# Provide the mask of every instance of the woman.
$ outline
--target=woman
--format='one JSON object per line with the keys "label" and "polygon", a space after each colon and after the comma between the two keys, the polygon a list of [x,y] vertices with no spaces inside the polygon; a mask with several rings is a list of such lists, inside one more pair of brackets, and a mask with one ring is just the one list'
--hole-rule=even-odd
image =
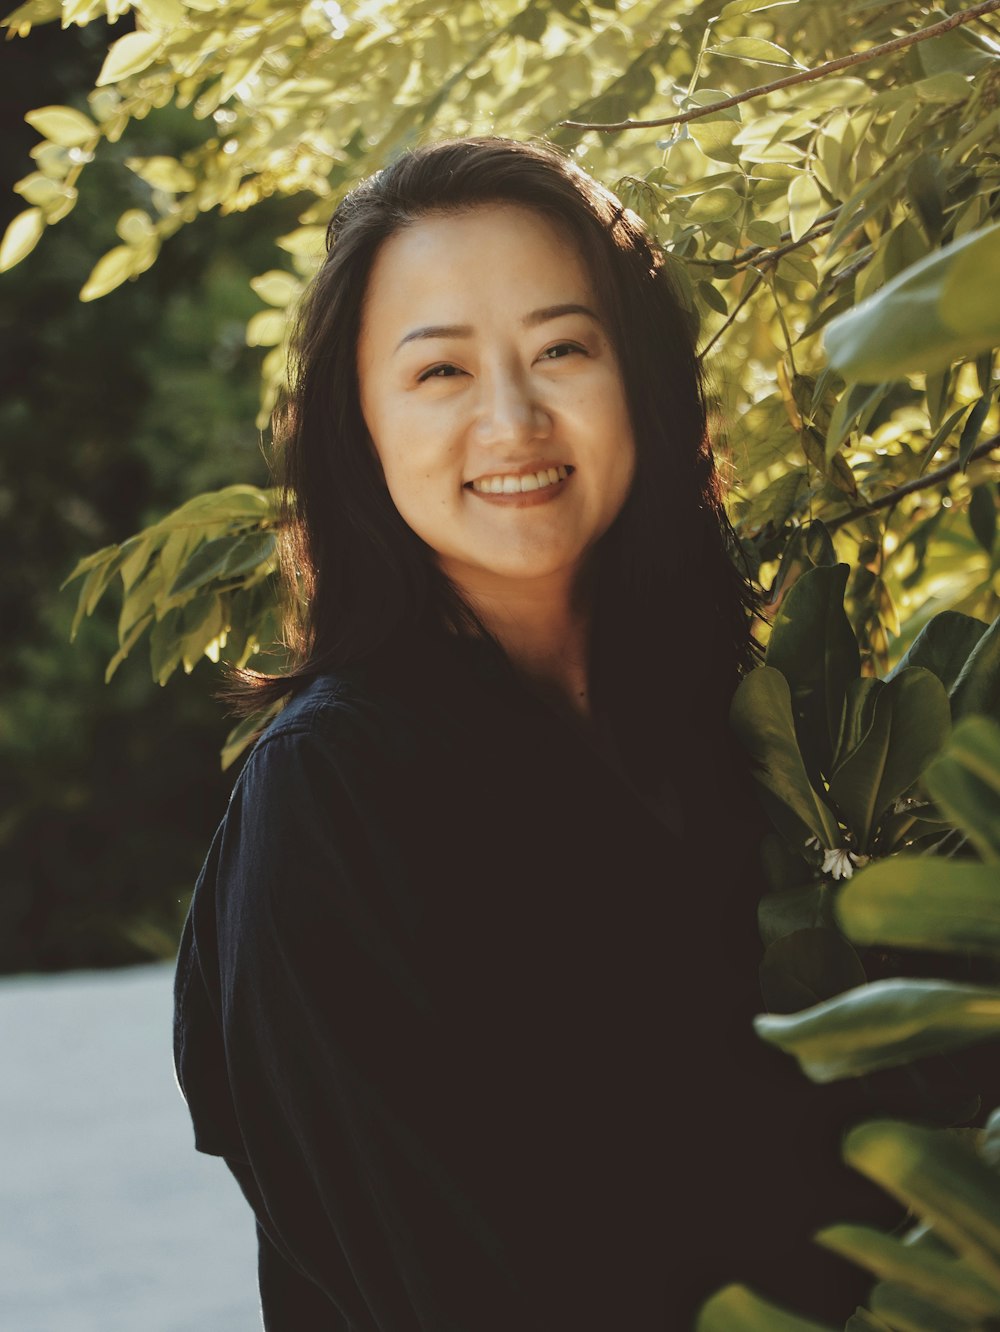
{"label": "woman", "polygon": [[288,698],[245,766],[195,892],[177,967],[176,1062],[200,1150],[223,1156],[256,1213],[264,1326],[273,1332],[474,1332],[688,1328],[700,1301],[728,1279],[746,1279],[780,1299],[799,1276],[803,1308],[853,1310],[852,1272],[804,1246],[831,1201],[817,1161],[794,1141],[804,1082],[754,1040],[748,1021],[757,1007],[753,827],[737,821],[748,802],[724,726],[730,693],[752,658],[752,592],[736,571],[710,450],[692,330],[639,220],[553,150],[488,137],[414,151],[358,187],[335,210],[326,260],[308,295],[296,336],[289,407],[282,428],[294,661],[287,675],[245,682],[244,707]]}

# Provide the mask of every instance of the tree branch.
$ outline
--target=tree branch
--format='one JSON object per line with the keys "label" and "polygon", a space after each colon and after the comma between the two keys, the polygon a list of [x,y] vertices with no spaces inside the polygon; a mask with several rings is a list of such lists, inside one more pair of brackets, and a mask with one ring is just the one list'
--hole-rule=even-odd
{"label": "tree branch", "polygon": [[1000,8],[1000,0],[986,0],[978,5],[959,12],[924,29],[829,62],[815,68],[784,77],[766,85],[761,85],[709,105],[694,108],[671,117],[642,120],[628,120],[615,123],[560,122],[561,127],[585,131],[614,132],[642,128],[655,128],[685,123],[787,87],[819,79],[845,68],[870,61],[942,34]]}
{"label": "tree branch", "polygon": [[[828,530],[834,531],[857,518],[893,505],[906,495],[934,486],[958,472],[962,468],[959,459],[955,458],[951,462],[931,473],[910,480],[870,503],[853,509],[844,514],[824,522]],[[1000,446],[1000,433],[976,446],[969,455],[966,465]]]}

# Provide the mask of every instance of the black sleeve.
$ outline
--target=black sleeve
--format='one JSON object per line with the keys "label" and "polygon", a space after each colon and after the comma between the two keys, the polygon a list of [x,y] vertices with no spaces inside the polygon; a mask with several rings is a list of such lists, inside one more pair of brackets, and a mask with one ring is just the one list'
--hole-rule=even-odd
{"label": "black sleeve", "polygon": [[447,1150],[435,1155],[434,1097],[421,1090],[439,1080],[434,1062],[446,1047],[419,977],[412,974],[405,947],[408,919],[398,908],[400,884],[391,882],[392,847],[379,845],[377,811],[358,807],[337,746],[316,726],[267,737],[247,762],[195,897],[201,901],[201,951],[218,955],[218,1019],[224,1047],[224,1070],[215,1070],[215,1087],[192,1072],[194,1054],[188,1056],[186,1093],[194,1120],[224,1125],[226,1116],[197,1100],[230,1100],[237,1134],[202,1133],[199,1147],[223,1155],[258,1218],[261,1294],[266,1326],[276,1332],[402,1329],[461,1327],[534,1327],[485,1237],[464,1219],[461,1180],[448,1175]]}

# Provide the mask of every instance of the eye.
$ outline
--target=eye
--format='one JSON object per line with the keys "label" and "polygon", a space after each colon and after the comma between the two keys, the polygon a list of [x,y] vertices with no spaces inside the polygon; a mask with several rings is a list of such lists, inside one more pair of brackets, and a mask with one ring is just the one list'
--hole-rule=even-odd
{"label": "eye", "polygon": [[542,352],[539,359],[564,359],[567,353],[578,353],[583,355],[587,355],[586,349],[576,343],[564,342],[548,348]]}
{"label": "eye", "polygon": [[443,364],[431,367],[421,373],[418,377],[418,382],[424,382],[432,378],[443,378],[452,377],[465,373],[451,363],[441,363]]}

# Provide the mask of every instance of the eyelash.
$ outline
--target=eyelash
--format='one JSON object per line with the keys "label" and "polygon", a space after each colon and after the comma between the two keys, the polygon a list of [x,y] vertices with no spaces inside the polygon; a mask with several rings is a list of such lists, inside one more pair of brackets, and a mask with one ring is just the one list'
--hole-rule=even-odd
{"label": "eyelash", "polygon": [[[457,370],[455,366],[450,363],[442,363],[426,370],[418,376],[418,382],[425,382],[432,378],[450,378],[455,376],[438,373],[445,370]],[[547,349],[541,355],[539,359],[565,359],[561,357],[550,357],[549,353],[566,348],[585,356],[589,354],[581,345],[571,342],[562,342]]]}

